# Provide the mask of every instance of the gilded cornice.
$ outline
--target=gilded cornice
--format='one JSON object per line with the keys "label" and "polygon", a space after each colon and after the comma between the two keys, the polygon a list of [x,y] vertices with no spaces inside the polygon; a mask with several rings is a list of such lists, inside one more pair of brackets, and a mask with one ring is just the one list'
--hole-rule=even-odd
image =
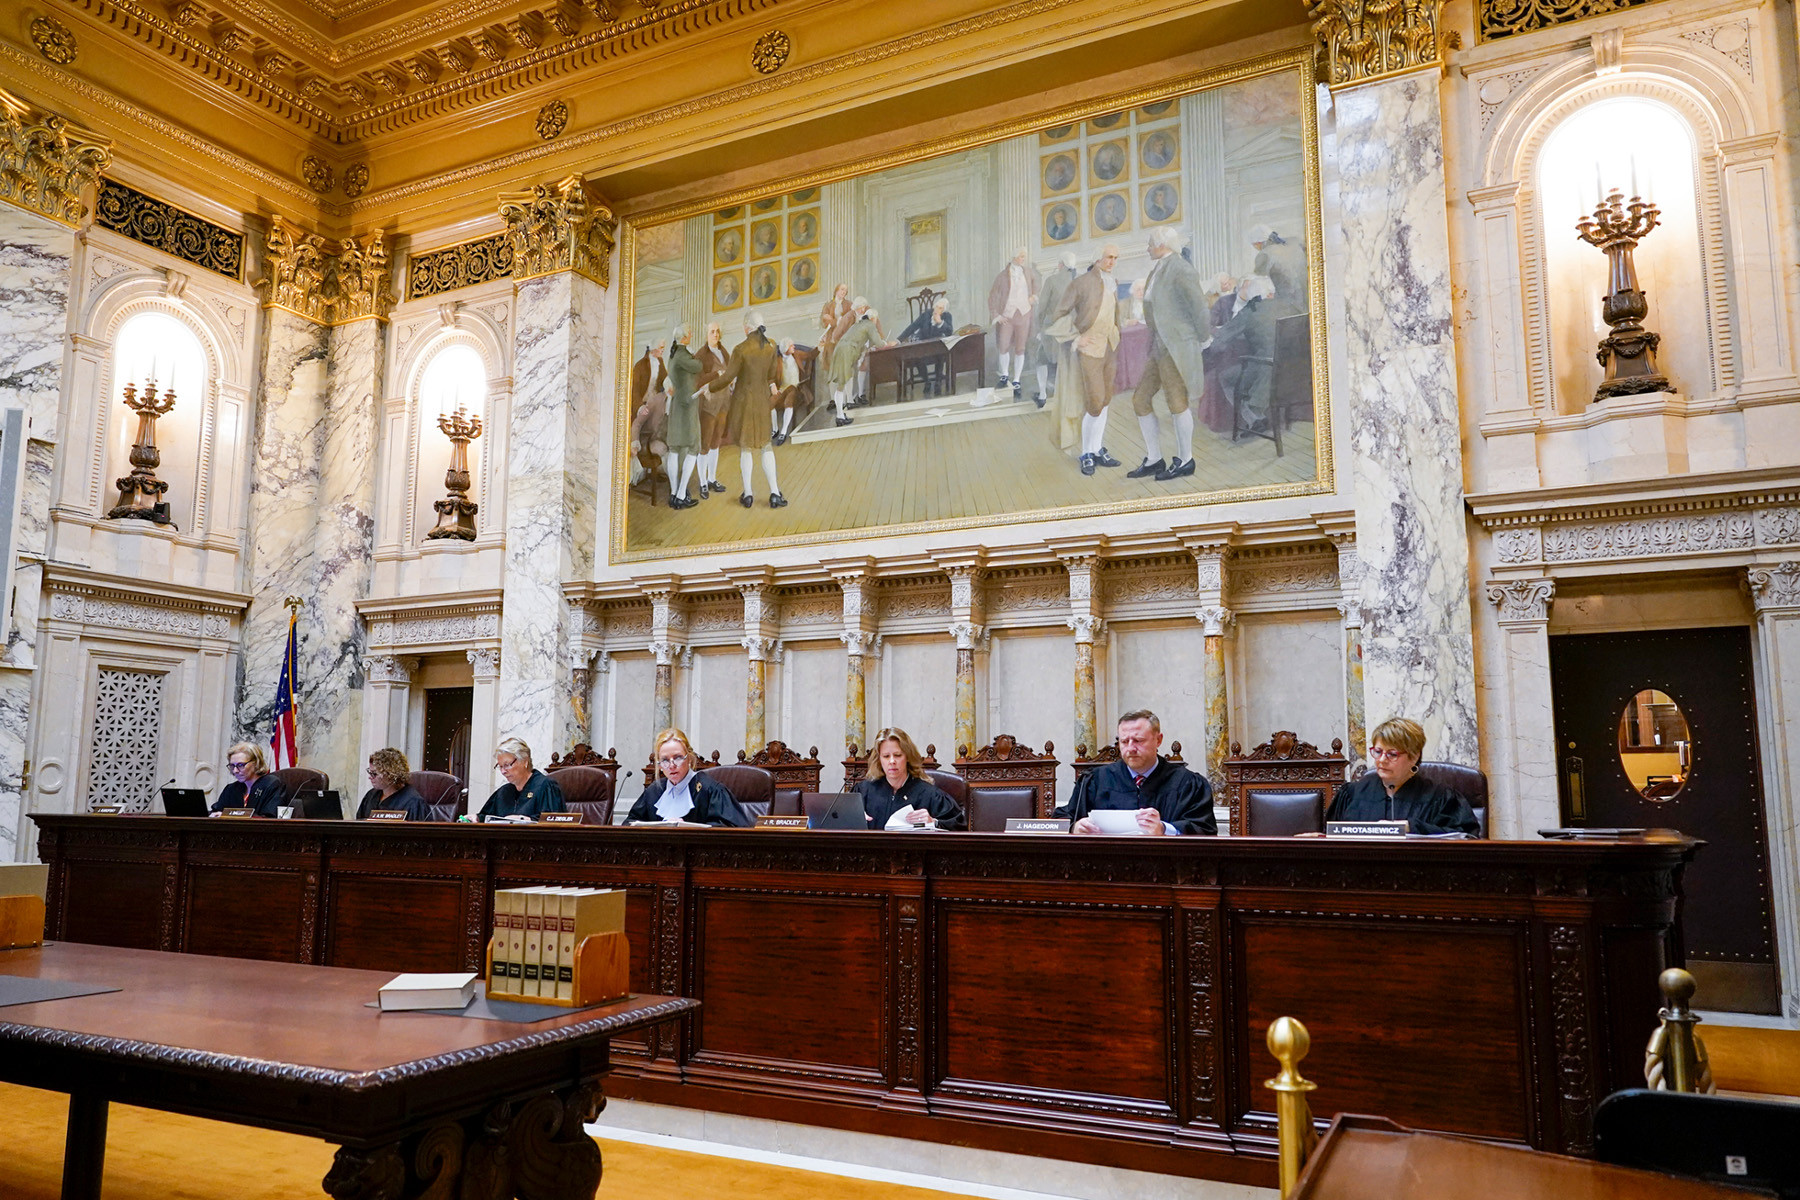
{"label": "gilded cornice", "polygon": [[386,320],[394,304],[389,253],[382,234],[373,232],[361,240],[346,239],[332,252],[324,238],[298,230],[278,214],[272,218],[265,243],[267,271],[264,307],[282,309],[319,324],[336,325],[367,318]]}
{"label": "gilded cornice", "polygon": [[606,287],[610,282],[610,261],[618,224],[609,207],[589,199],[579,176],[570,176],[552,185],[541,185],[525,190],[500,194],[499,209],[512,250],[512,276],[517,282],[570,269]]}
{"label": "gilded cornice", "polygon": [[0,88],[0,199],[68,226],[79,227],[87,217],[86,194],[97,187],[100,173],[111,161],[111,143],[98,135]]}
{"label": "gilded cornice", "polygon": [[1310,9],[1315,37],[1319,40],[1324,79],[1332,87],[1348,86],[1443,63],[1438,27],[1444,0],[1318,0]]}

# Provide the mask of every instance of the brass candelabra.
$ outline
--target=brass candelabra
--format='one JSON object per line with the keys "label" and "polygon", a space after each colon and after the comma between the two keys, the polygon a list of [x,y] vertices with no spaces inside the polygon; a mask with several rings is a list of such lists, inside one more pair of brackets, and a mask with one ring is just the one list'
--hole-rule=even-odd
{"label": "brass candelabra", "polygon": [[1594,396],[1596,401],[1618,396],[1673,390],[1666,376],[1659,372],[1655,358],[1661,337],[1641,326],[1648,309],[1645,293],[1639,288],[1633,257],[1635,248],[1659,223],[1660,209],[1634,195],[1627,205],[1621,192],[1615,190],[1597,204],[1591,216],[1583,216],[1576,224],[1577,237],[1606,253],[1609,267],[1608,292],[1603,298],[1602,315],[1611,331],[1599,344],[1595,355],[1606,373]]}
{"label": "brass candelabra", "polygon": [[430,539],[445,538],[472,541],[476,538],[475,516],[478,510],[477,504],[468,498],[470,479],[468,464],[468,445],[480,436],[483,427],[479,416],[467,414],[460,403],[454,413],[438,417],[439,428],[452,442],[452,455],[444,480],[448,496],[433,503],[439,518],[436,525],[426,536]]}
{"label": "brass candelabra", "polygon": [[123,387],[123,401],[138,417],[137,432],[128,457],[133,471],[115,481],[119,491],[118,503],[106,513],[109,519],[131,518],[147,520],[157,524],[171,524],[167,503],[161,500],[169,485],[155,476],[155,468],[160,465],[160,454],[155,441],[156,420],[170,412],[176,404],[176,396],[172,389],[165,389],[159,398],[153,378],[146,382],[141,393],[130,382]]}

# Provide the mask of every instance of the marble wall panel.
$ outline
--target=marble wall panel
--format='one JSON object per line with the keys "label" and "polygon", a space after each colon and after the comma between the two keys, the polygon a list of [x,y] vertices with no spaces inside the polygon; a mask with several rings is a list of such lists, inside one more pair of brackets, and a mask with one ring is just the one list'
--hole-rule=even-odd
{"label": "marble wall panel", "polygon": [[1477,762],[1478,744],[1457,383],[1453,340],[1442,125],[1436,69],[1340,90],[1334,96],[1343,262],[1332,274],[1344,282],[1341,335],[1349,368],[1344,374],[1358,548],[1366,568],[1363,596],[1365,682],[1368,714],[1408,715],[1422,722],[1433,745],[1451,761]]}
{"label": "marble wall panel", "polygon": [[613,655],[610,670],[601,676],[603,701],[596,709],[596,748],[616,748],[621,763],[638,764],[649,759],[649,743],[655,732],[650,726],[654,695],[655,662],[647,653]]}
{"label": "marble wall panel", "polygon": [[1248,749],[1266,740],[1275,730],[1290,730],[1326,751],[1332,739],[1345,737],[1345,710],[1343,688],[1343,632],[1337,613],[1323,614],[1292,614],[1240,616],[1235,623],[1231,704],[1231,737]]}
{"label": "marble wall panel", "polygon": [[818,746],[822,760],[828,763],[842,757],[845,742],[844,725],[846,652],[839,642],[818,641],[787,645],[779,671],[780,716],[771,723],[771,736],[780,738],[804,754],[809,747]]}
{"label": "marble wall panel", "polygon": [[1116,720],[1121,712],[1146,708],[1157,713],[1164,731],[1166,752],[1169,742],[1182,741],[1184,758],[1192,769],[1204,770],[1205,699],[1203,685],[1203,633],[1199,622],[1190,620],[1177,624],[1138,622],[1112,625],[1104,673],[1107,682],[1098,715],[1100,740],[1110,745],[1116,736]]}
{"label": "marble wall panel", "polygon": [[[691,669],[677,674],[677,687],[687,698],[686,730],[696,749],[708,758],[716,748],[722,762],[734,762],[739,749],[744,749],[746,691],[749,659],[739,647],[719,647],[694,652]],[[677,710],[679,724],[682,707],[678,701]]]}
{"label": "marble wall panel", "polygon": [[993,635],[988,658],[987,712],[981,733],[985,741],[1000,733],[1010,733],[1037,749],[1051,741],[1062,764],[1058,771],[1058,796],[1067,796],[1074,783],[1074,769],[1068,765],[1074,756],[1074,640],[1068,629]]}
{"label": "marble wall panel", "polygon": [[882,727],[898,727],[909,733],[923,752],[929,742],[938,747],[938,759],[947,765],[954,757],[955,645],[949,639],[943,638],[886,639],[882,658],[870,662],[872,670],[868,685],[868,730],[871,736]]}

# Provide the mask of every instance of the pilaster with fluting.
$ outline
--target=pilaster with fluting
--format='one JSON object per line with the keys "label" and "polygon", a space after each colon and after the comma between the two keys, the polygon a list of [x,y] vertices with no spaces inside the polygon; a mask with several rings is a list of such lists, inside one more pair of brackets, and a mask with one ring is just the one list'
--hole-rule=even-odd
{"label": "pilaster with fluting", "polygon": [[1773,906],[1783,1014],[1791,1020],[1800,1017],[1800,813],[1800,562],[1760,563],[1746,569],[1743,584],[1752,601],[1756,635],[1753,641],[1757,677],[1766,682],[1759,695],[1758,713],[1763,776],[1767,783],[1765,815],[1769,836],[1770,894]]}

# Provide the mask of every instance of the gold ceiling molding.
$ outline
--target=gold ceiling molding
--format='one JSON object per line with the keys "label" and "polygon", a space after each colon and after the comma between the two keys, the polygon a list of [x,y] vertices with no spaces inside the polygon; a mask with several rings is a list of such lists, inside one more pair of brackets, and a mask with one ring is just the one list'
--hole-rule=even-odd
{"label": "gold ceiling molding", "polygon": [[86,193],[98,187],[99,175],[111,161],[110,141],[56,114],[37,107],[0,88],[0,200],[74,228],[80,226],[87,216]]}
{"label": "gold ceiling molding", "polygon": [[325,238],[296,229],[280,215],[272,216],[266,242],[268,278],[259,282],[267,287],[263,307],[281,309],[322,325],[334,326],[364,319],[387,320],[395,301],[391,286],[391,264],[385,240],[380,232],[340,241],[333,252]]}
{"label": "gold ceiling molding", "polygon": [[758,73],[766,75],[776,72],[786,63],[792,48],[791,38],[779,28],[767,32],[758,39],[752,48],[750,60],[752,66]]}
{"label": "gold ceiling molding", "polygon": [[36,16],[30,23],[28,33],[33,45],[45,59],[58,65],[67,65],[77,59],[78,47],[72,31],[50,14]]}
{"label": "gold ceiling molding", "polygon": [[609,206],[589,199],[580,176],[572,175],[552,184],[499,194],[499,209],[512,250],[512,277],[518,281],[571,270],[607,287],[610,282],[610,261],[618,224]]}
{"label": "gold ceiling molding", "polygon": [[[1084,0],[1021,0],[1005,8],[927,30],[848,54],[759,79],[747,84],[598,126],[542,144],[373,193],[347,206],[347,213],[359,213],[503,172],[514,175],[528,173],[533,164],[551,156],[565,156],[574,149],[613,141],[621,137],[747,102],[765,99],[779,90],[816,82],[850,70],[888,62],[899,57],[1023,21],[1047,17],[1057,10],[1081,4]],[[1040,32],[1053,33],[1064,27],[1079,27],[1087,19],[1079,14],[1059,23],[1039,23]],[[1192,8],[1186,0],[1169,0],[1164,10],[1174,13]],[[875,79],[899,79],[905,72],[895,66]]]}
{"label": "gold ceiling molding", "polygon": [[1444,0],[1319,0],[1310,9],[1315,37],[1319,40],[1326,82],[1335,87],[1356,84],[1443,63],[1439,32],[1440,18]]}
{"label": "gold ceiling molding", "polygon": [[513,248],[508,234],[503,232],[431,251],[409,256],[407,267],[407,300],[415,300],[512,276],[513,267]]}
{"label": "gold ceiling molding", "polygon": [[1650,0],[1478,0],[1478,39],[1485,42],[1640,6]]}
{"label": "gold ceiling molding", "polygon": [[94,224],[234,281],[241,280],[245,239],[244,235],[113,180],[102,179],[96,199]]}

